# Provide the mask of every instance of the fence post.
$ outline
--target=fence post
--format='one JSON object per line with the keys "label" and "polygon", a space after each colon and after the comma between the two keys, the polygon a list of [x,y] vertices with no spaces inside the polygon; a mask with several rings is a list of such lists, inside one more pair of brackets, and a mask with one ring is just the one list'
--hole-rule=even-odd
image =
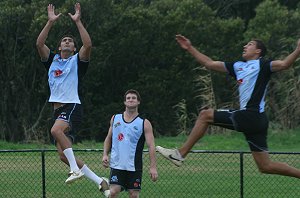
{"label": "fence post", "polygon": [[243,156],[244,158],[243,152],[240,152],[240,197],[243,198],[243,196],[244,192],[243,194],[244,177],[243,170],[244,172],[243,161]]}
{"label": "fence post", "polygon": [[42,190],[43,196],[41,197],[46,198],[46,187],[45,180],[46,182],[45,175],[45,152],[43,149],[41,153],[42,165]]}

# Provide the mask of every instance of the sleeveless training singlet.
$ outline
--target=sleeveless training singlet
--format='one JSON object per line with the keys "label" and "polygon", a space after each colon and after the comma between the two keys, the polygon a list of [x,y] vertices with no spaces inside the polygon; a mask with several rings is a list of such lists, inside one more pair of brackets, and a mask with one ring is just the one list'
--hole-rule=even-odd
{"label": "sleeveless training singlet", "polygon": [[112,125],[112,145],[111,152],[110,167],[115,169],[131,171],[135,171],[142,170],[142,157],[145,140],[144,131],[144,119],[138,116],[131,122],[125,122],[122,114],[115,114]]}

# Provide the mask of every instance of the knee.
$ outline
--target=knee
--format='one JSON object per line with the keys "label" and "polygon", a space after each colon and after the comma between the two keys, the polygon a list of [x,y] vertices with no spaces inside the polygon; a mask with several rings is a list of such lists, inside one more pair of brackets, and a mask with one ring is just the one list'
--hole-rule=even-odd
{"label": "knee", "polygon": [[272,164],[271,162],[269,163],[263,164],[259,164],[258,167],[259,172],[263,174],[272,174],[273,172]]}
{"label": "knee", "polygon": [[270,171],[269,167],[267,166],[258,166],[258,169],[260,173],[264,174],[268,174]]}
{"label": "knee", "polygon": [[132,198],[138,198],[139,196],[139,191],[135,191],[131,190],[130,192],[129,190],[129,197]]}
{"label": "knee", "polygon": [[213,118],[213,109],[203,109],[205,110],[201,110],[199,114],[197,119],[202,121],[206,121],[208,122],[212,120]]}
{"label": "knee", "polygon": [[110,197],[113,198],[118,196],[119,193],[120,192],[114,189],[111,189],[110,187]]}
{"label": "knee", "polygon": [[61,130],[52,128],[51,131],[51,135],[54,137],[58,136],[58,135],[64,131]]}

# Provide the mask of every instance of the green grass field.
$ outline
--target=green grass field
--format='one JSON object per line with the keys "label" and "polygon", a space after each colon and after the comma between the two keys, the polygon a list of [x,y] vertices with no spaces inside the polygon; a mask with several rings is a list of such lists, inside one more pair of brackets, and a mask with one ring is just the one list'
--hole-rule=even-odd
{"label": "green grass field", "polygon": [[[159,174],[159,180],[155,183],[151,181],[148,172],[149,161],[147,152],[144,156],[144,168],[143,183],[141,197],[152,198],[160,197],[169,198],[185,198],[189,197],[220,198],[236,198],[240,197],[241,188],[240,153],[217,153],[191,153],[187,158],[183,167],[178,168],[166,160],[161,156],[157,154],[157,163]],[[41,152],[0,152],[0,181],[1,197],[22,198],[31,198],[42,197],[43,193],[42,188],[42,175]],[[247,153],[243,155],[243,197],[247,198],[300,197],[300,187],[298,179],[273,175],[263,175],[258,172],[250,154]],[[103,197],[99,193],[95,184],[85,178],[71,185],[65,185],[64,182],[67,177],[68,169],[64,164],[60,162],[55,151],[47,151],[45,154],[45,181],[46,189],[45,193],[47,198],[62,198]],[[233,133],[225,133],[227,134],[207,136],[194,147],[195,150],[236,151],[250,151],[241,134]],[[285,132],[281,134],[275,132],[270,134],[269,141],[269,146],[271,151],[297,152],[299,148],[299,130]],[[109,169],[102,168],[101,161],[102,155],[101,151],[76,151],[76,155],[87,163],[98,175],[109,177]],[[1,149],[54,149],[53,145],[25,144],[13,144],[5,142],[0,142]],[[300,154],[272,154],[271,158],[275,160],[286,162],[293,166],[300,168]],[[177,147],[186,139],[185,135],[171,138],[156,138],[156,145],[160,145],[168,147]],[[102,149],[102,143],[88,142],[84,142],[74,146],[78,149]],[[128,197],[127,193],[123,192],[120,197]]]}
{"label": "green grass field", "polygon": [[[219,150],[242,151],[249,151],[248,145],[244,139],[244,137],[241,133],[229,131],[227,131],[221,134],[206,135],[192,148],[195,150],[214,150],[221,151]],[[300,129],[294,129],[296,130],[275,131],[277,130],[270,131],[268,137],[268,143],[270,151],[281,151],[296,152],[300,151]],[[11,149],[55,149],[54,145],[50,144],[32,143],[28,143],[24,144],[20,143],[10,143],[0,140],[0,150]],[[155,139],[156,145],[161,145],[167,147],[173,148],[178,147],[188,138],[184,135],[180,135],[176,137],[160,137]],[[74,148],[81,149],[103,149],[103,142],[88,141],[84,141],[75,145],[74,144]]]}

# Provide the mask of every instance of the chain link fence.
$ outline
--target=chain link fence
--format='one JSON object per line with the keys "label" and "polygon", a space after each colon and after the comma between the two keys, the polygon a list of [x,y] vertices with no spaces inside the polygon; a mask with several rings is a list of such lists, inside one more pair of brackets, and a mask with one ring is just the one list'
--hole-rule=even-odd
{"label": "chain link fence", "polygon": [[[157,155],[157,166],[159,177],[158,182],[152,182],[149,175],[149,160],[148,151],[144,152],[144,167],[142,187],[140,197],[149,198],[286,198],[296,198],[300,197],[300,180],[295,178],[273,175],[260,174],[249,152],[192,151],[188,156],[182,167],[176,167],[160,155]],[[59,160],[56,150],[0,150],[0,197],[7,198],[85,198],[104,197],[98,190],[97,184],[85,178],[70,185],[66,185],[64,182],[68,176],[69,168]],[[75,150],[75,155],[86,163],[94,172],[100,176],[109,177],[109,169],[105,169],[102,165],[101,161],[102,157],[102,150]],[[300,167],[300,153],[282,153],[274,152],[269,154],[272,160],[285,162],[293,166]],[[119,197],[128,197],[127,192],[122,192]]]}

